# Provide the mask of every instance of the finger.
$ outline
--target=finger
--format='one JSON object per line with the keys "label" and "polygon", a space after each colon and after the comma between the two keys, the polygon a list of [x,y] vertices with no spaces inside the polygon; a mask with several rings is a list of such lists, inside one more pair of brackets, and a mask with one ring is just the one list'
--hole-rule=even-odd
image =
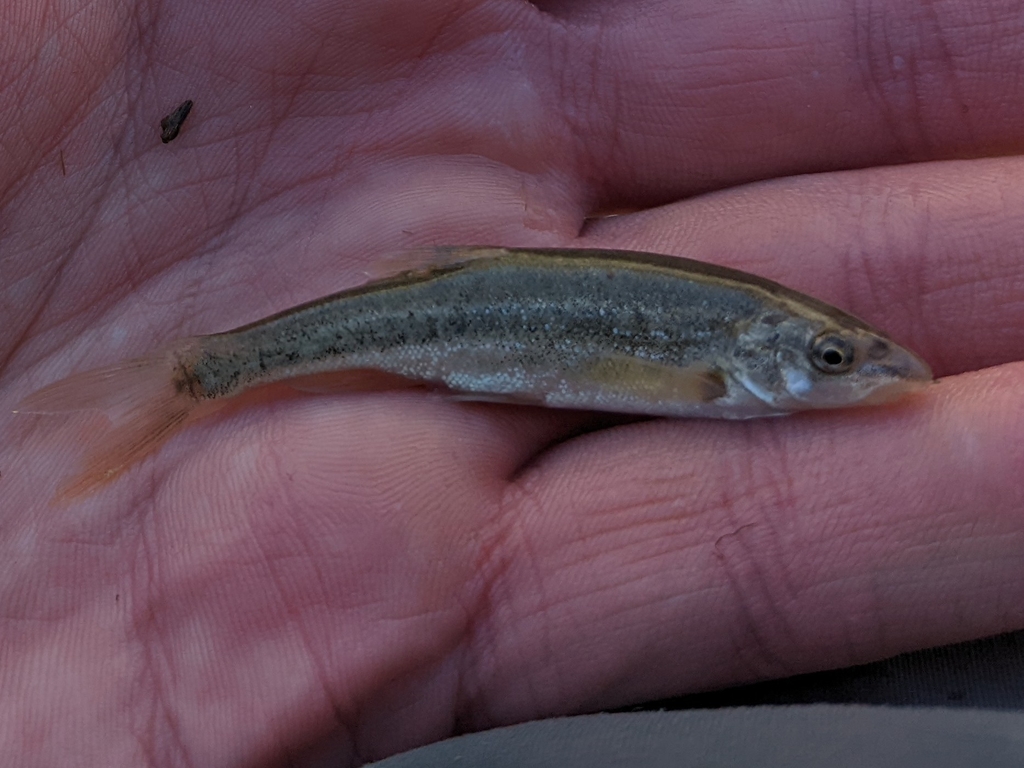
{"label": "finger", "polygon": [[905,407],[742,424],[658,421],[594,435],[554,452],[508,494],[501,542],[485,569],[493,614],[477,628],[461,712],[476,727],[555,713],[614,706],[771,677],[862,663],[908,650],[984,636],[1024,626],[1024,538],[1020,527],[1021,487],[1024,367],[1019,364],[956,377]]}
{"label": "finger", "polygon": [[732,5],[647,2],[556,2],[537,3],[557,20],[552,69],[565,105],[561,113],[582,141],[585,172],[595,179],[595,192],[609,204],[638,205],[750,180],[814,171],[1019,151],[1022,146],[1019,104],[1024,96],[1024,19],[1015,0],[970,4],[949,0],[925,4],[907,0],[880,6],[841,0],[794,4],[762,3]]}
{"label": "finger", "polygon": [[925,356],[939,376],[1021,359],[1024,342],[1024,261],[1019,256],[1024,210],[1024,159],[1000,158],[988,160],[956,161],[800,177],[749,186],[643,212],[599,220],[587,230],[580,244],[667,252],[737,267],[778,281],[847,310],[892,333],[899,340]]}

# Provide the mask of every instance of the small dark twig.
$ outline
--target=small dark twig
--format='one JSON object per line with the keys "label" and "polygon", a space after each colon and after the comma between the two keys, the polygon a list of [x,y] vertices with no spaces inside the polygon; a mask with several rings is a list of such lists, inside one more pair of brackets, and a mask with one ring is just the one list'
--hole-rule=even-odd
{"label": "small dark twig", "polygon": [[185,120],[189,114],[193,106],[193,100],[186,100],[171,113],[163,118],[160,123],[161,129],[161,141],[166,144],[176,138]]}

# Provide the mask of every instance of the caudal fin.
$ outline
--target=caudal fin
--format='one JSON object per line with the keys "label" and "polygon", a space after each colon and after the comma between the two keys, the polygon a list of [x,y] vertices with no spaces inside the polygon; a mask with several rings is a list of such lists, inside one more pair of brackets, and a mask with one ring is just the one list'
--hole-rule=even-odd
{"label": "caudal fin", "polygon": [[104,413],[112,423],[111,429],[97,435],[86,447],[81,471],[58,487],[58,499],[67,500],[86,495],[115,478],[133,464],[156,450],[184,424],[200,403],[186,389],[175,385],[175,372],[181,356],[180,351],[127,361],[107,367],[76,374],[45,387],[30,395],[18,404],[15,413],[58,414],[94,410]]}

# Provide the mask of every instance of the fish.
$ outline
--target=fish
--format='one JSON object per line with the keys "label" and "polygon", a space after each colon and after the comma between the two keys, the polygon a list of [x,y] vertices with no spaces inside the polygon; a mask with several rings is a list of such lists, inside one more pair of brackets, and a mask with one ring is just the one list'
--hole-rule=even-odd
{"label": "fish", "polygon": [[755,275],[681,257],[621,250],[447,246],[430,249],[423,265],[282,312],[226,332],[180,339],[148,356],[73,375],[27,396],[16,409],[23,413],[107,412],[114,426],[87,454],[83,471],[62,488],[61,495],[70,499],[94,491],[158,448],[183,427],[251,391],[279,382],[302,391],[373,391],[415,386],[437,389],[456,399],[670,417],[742,419],[891,402],[934,380],[927,363],[876,328],[824,302]]}

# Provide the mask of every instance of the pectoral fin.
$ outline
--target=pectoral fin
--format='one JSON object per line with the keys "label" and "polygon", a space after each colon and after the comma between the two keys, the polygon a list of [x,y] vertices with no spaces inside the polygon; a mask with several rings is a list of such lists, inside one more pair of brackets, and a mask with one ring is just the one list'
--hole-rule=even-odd
{"label": "pectoral fin", "polygon": [[653,402],[670,402],[709,403],[725,395],[727,391],[724,376],[720,371],[703,362],[682,367],[622,355],[601,357],[581,370],[581,375],[607,386],[612,390]]}

